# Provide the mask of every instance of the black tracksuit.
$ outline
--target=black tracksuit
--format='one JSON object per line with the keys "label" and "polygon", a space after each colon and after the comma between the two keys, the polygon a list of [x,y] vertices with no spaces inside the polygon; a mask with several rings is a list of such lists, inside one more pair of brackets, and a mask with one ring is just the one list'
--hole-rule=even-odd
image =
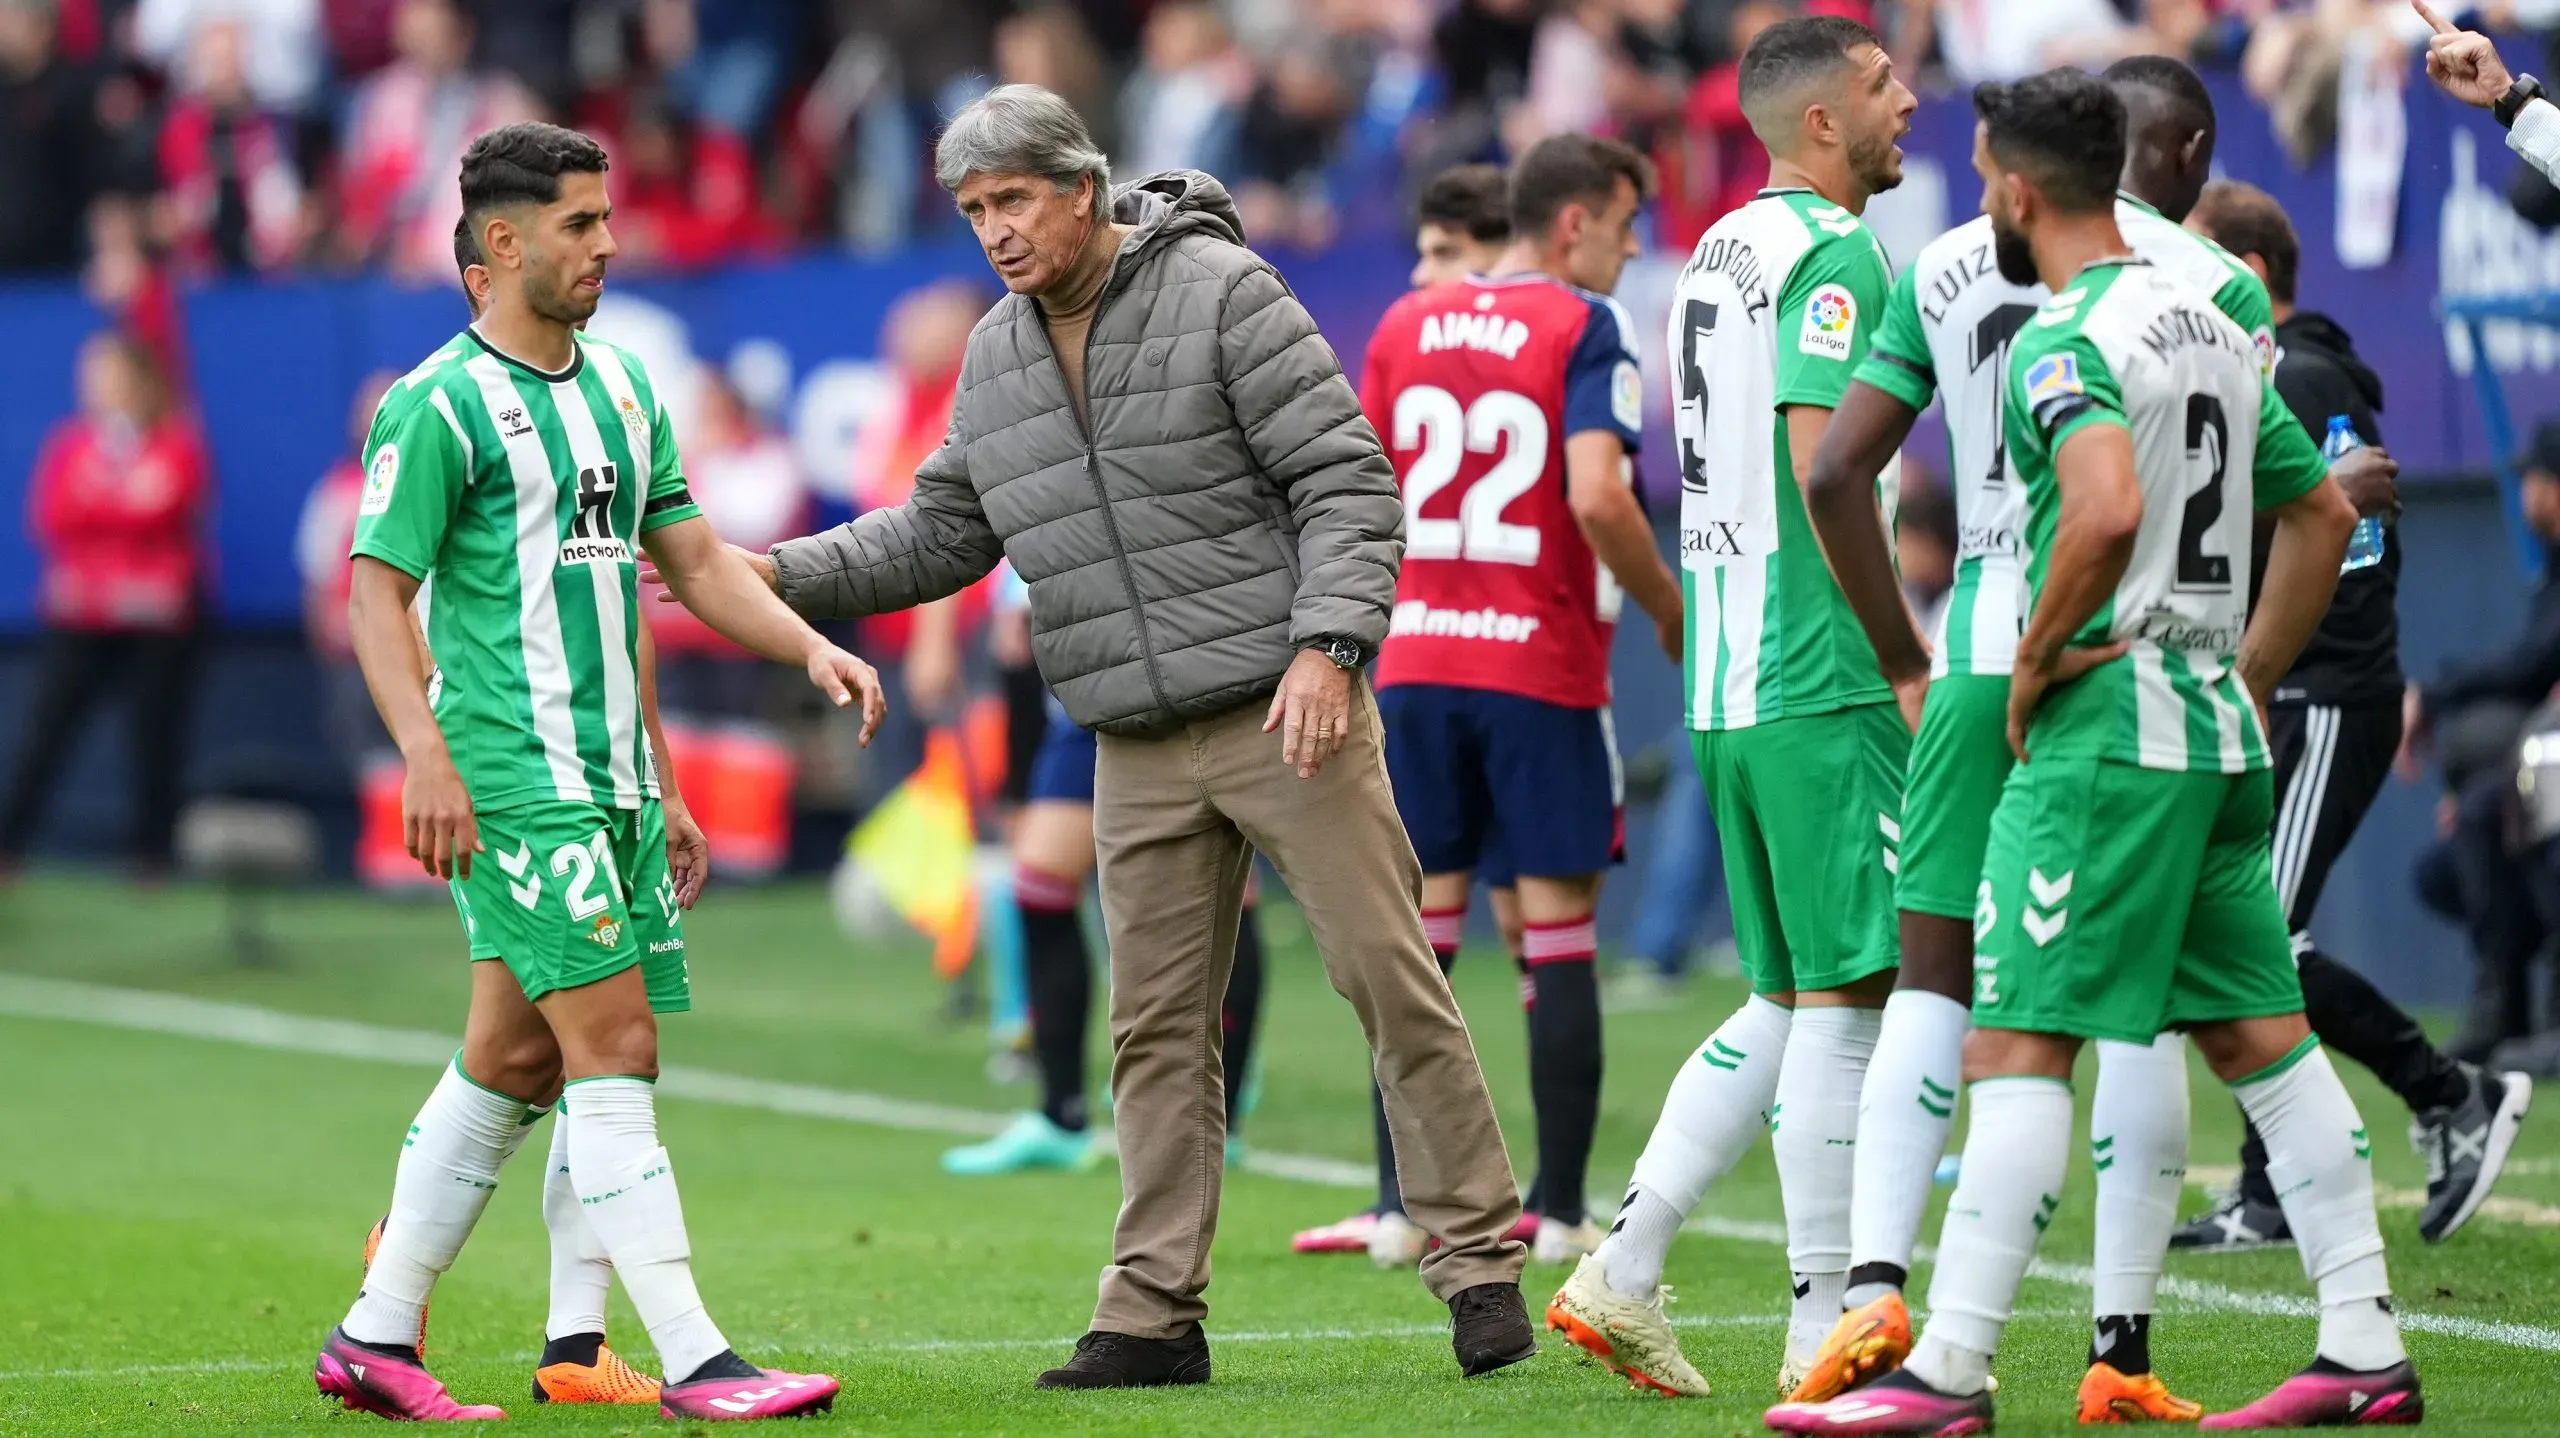
{"label": "black tracksuit", "polygon": [[[2293,934],[2307,1018],[2325,1044],[2367,1066],[2416,1111],[2455,1105],[2470,1092],[2465,1074],[2427,1041],[2417,1023],[2353,970],[2312,948],[2307,929],[2327,876],[2384,783],[2399,743],[2404,683],[2397,656],[2396,589],[2402,561],[2396,529],[2390,530],[2381,562],[2341,576],[2333,603],[2303,653],[2272,694],[2268,713],[2278,801],[2271,848],[2275,879]],[[2381,380],[2354,354],[2347,333],[2324,315],[2299,311],[2277,327],[2278,362],[2273,381],[2281,398],[2315,438],[2326,436],[2331,416],[2346,415],[2364,443],[2380,445]],[[2258,1203],[2275,1204],[2263,1143],[2252,1126],[2244,1146],[2243,1192]]]}

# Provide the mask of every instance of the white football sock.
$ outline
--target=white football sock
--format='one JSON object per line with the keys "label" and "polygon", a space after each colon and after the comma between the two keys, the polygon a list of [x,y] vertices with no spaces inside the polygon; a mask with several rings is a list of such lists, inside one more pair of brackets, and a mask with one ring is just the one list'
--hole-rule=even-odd
{"label": "white football sock", "polygon": [[539,1111],[469,1080],[455,1056],[411,1124],[398,1161],[388,1223],[358,1297],[341,1326],[357,1342],[404,1347],[417,1343],[422,1312],[437,1278],[451,1266],[491,1198],[502,1166],[523,1141]]}
{"label": "white football sock", "polygon": [[568,1136],[571,1177],[583,1208],[656,1346],[666,1382],[681,1382],[730,1346],[707,1314],[690,1270],[690,1248],[669,1156],[658,1140],[652,1083],[635,1077],[611,1076],[574,1081],[569,1087]]}
{"label": "white football sock", "polygon": [[[1971,1024],[1967,1005],[1926,990],[1902,989],[1890,995],[1859,1096],[1850,1219],[1852,1272],[1871,1264],[1888,1264],[1907,1272],[1939,1160],[1944,1154],[1960,1086],[1963,1042]],[[1844,1296],[1844,1305],[1853,1308],[1890,1292],[1891,1284],[1873,1282],[1858,1285]]]}
{"label": "white football sock", "polygon": [[1658,1285],[1664,1261],[1680,1223],[1698,1203],[1708,1185],[1731,1168],[1765,1128],[1790,1030],[1789,1009],[1755,995],[1720,1026],[1677,1073],[1649,1141],[1636,1164],[1626,1207],[1599,1251],[1610,1288],[1633,1296],[1648,1297]]}
{"label": "white football sock", "polygon": [[1596,1252],[1602,1264],[1604,1279],[1613,1291],[1647,1299],[1658,1289],[1666,1256],[1686,1216],[1658,1194],[1639,1185],[1631,1185],[1611,1229]]}
{"label": "white football sock", "polygon": [[605,1331],[605,1313],[613,1270],[603,1243],[587,1220],[570,1174],[568,1123],[565,1099],[553,1126],[543,1198],[543,1214],[551,1255],[550,1304],[545,1336],[547,1340]]}
{"label": "white football sock", "polygon": [[1800,1005],[1796,1011],[1777,1079],[1771,1134],[1788,1234],[1789,1261],[1797,1290],[1788,1341],[1802,1351],[1818,1346],[1838,1320],[1851,1252],[1851,1212],[1860,1096],[1883,1017],[1879,1009]]}
{"label": "white football sock", "polygon": [[2149,1046],[2102,1040],[2097,1043],[2098,1073],[2091,1118],[2091,1150],[2096,1179],[2093,1316],[2151,1314],[2183,1187],[2190,1129],[2186,1043],[2182,1035],[2170,1032]]}
{"label": "white football sock", "polygon": [[2316,1286],[2321,1313],[2318,1355],[2351,1370],[2368,1371],[2391,1367],[2407,1356],[2388,1307],[2389,1285],[2375,1213],[2368,1130],[2316,1038],[2308,1038],[2282,1061],[2232,1085],[2235,1096],[2266,1142],[2268,1173],[2298,1247],[2305,1272]]}
{"label": "white football sock", "polygon": [[1847,1285],[1847,1272],[1793,1272],[1793,1298],[1784,1349],[1788,1359],[1810,1361],[1841,1318],[1844,1309],[1843,1298]]}
{"label": "white football sock", "polygon": [[2056,1209],[2069,1163],[2074,1111],[2070,1085],[2051,1078],[2003,1077],[1976,1082],[1969,1087],[1969,1130],[1957,1187],[1948,1207],[1929,1296],[1930,1317],[1908,1365],[1917,1376],[1944,1393],[1979,1392],[2040,1235]]}

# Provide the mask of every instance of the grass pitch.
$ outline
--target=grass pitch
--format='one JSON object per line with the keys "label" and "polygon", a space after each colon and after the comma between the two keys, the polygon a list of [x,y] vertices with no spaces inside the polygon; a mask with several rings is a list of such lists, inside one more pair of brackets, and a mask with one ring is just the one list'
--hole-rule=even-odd
{"label": "grass pitch", "polygon": [[[1718,1394],[1685,1404],[1636,1395],[1553,1339],[1539,1359],[1482,1381],[1460,1382],[1446,1347],[1445,1314],[1409,1275],[1287,1253],[1289,1232],[1357,1208],[1368,1133],[1365,1057],[1347,1007],[1331,994],[1292,911],[1276,904],[1261,1105],[1245,1128],[1256,1153],[1336,1160],[1229,1177],[1211,1298],[1217,1381],[1203,1389],[1133,1394],[1045,1395],[1029,1385],[1084,1326],[1118,1197],[1114,1170],[967,1180],[944,1177],[935,1156],[1028,1097],[987,1081],[983,1031],[948,1026],[919,948],[849,945],[814,888],[715,891],[690,924],[697,1009],[666,1028],[665,1061],[732,1081],[669,1084],[662,1125],[681,1168],[697,1268],[713,1313],[750,1360],[837,1373],[846,1386],[831,1422],[851,1432],[1753,1433],[1772,1392],[1787,1294],[1775,1177],[1764,1147],[1714,1190],[1669,1265],[1684,1342]],[[436,1036],[459,1033],[465,989],[451,909],[327,894],[296,899],[278,911],[279,967],[230,968],[213,895],[41,877],[0,891],[0,1432],[364,1432],[376,1421],[324,1405],[308,1378],[312,1352],[353,1295],[361,1237],[385,1205],[399,1135],[432,1081]],[[2549,1382],[2560,1373],[2560,1109],[2531,1119],[2495,1208],[2442,1248],[2417,1241],[2414,1210],[2386,1199],[2384,1229],[2434,1428],[2467,1433],[2554,1432]],[[549,1410],[527,1401],[547,1277],[537,1158],[520,1158],[434,1304],[431,1359],[460,1399],[505,1403],[517,1427],[586,1433],[663,1430],[648,1410]],[[2251,1398],[2308,1358],[2313,1328],[2295,1255],[2285,1251],[2174,1261],[2154,1358],[2178,1390],[2221,1409]],[[2004,1432],[2066,1431],[2086,1340],[2089,1174],[2080,1163],[2000,1359]],[[1594,1198],[1605,1208],[1641,1146],[1672,1071],[1740,996],[1735,984],[1702,982],[1668,1012],[1612,1016]],[[1525,1174],[1529,1113],[1515,980],[1500,955],[1474,951],[1455,979]],[[2342,1062],[2376,1135],[2377,1178],[2401,1203],[2424,1182],[2396,1101]],[[2197,1069],[2195,1165],[2230,1164],[2238,1132],[2232,1106]],[[644,1331],[616,1293],[612,1337],[638,1363],[651,1361]],[[1525,1285],[1537,1306],[1561,1273],[1533,1268]]]}

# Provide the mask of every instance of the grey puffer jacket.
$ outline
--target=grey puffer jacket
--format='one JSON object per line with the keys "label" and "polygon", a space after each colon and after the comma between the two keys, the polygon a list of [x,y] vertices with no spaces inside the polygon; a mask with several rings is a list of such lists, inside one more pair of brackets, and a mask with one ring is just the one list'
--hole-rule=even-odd
{"label": "grey puffer jacket", "polygon": [[908,607],[957,592],[1008,557],[1029,588],[1033,656],[1074,722],[1116,736],[1154,736],[1269,696],[1300,648],[1324,636],[1350,636],[1374,651],[1385,635],[1403,545],[1401,500],[1394,474],[1334,354],[1271,266],[1243,246],[1241,225],[1221,184],[1187,170],[1152,177],[1114,193],[1114,218],[1137,228],[1121,244],[1092,323],[1085,374],[1091,434],[1080,424],[1035,302],[1020,294],[1002,298],[972,331],[946,442],[920,467],[910,501],[772,550],[784,600],[809,618],[857,617]]}

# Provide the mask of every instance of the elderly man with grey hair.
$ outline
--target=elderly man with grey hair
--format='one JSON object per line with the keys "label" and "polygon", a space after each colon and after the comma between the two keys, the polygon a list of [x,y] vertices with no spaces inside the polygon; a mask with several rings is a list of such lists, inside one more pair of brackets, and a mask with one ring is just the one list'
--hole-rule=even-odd
{"label": "elderly man with grey hair", "polygon": [[1420,1266],[1425,1285],[1452,1308],[1454,1351],[1470,1377],[1531,1357],[1537,1345],[1519,1290],[1518,1197],[1476,1054],[1419,920],[1419,867],[1391,799],[1375,703],[1360,672],[1385,635],[1404,538],[1397,480],[1331,350],[1272,267],[1248,249],[1226,190],[1207,174],[1174,171],[1119,188],[1072,106],[1038,86],[1004,85],[958,113],[939,140],[935,167],[1009,291],[974,328],[945,444],[920,467],[909,503],[773,549],[769,570],[782,597],[812,619],[896,611],[958,591],[1008,557],[1029,588],[1034,655],[1073,720],[1098,732],[1095,833],[1112,971],[1113,1095],[1125,1197],[1090,1331],[1042,1387],[1113,1387],[1205,1382],[1211,1371],[1203,1320],[1225,1145],[1219,1018],[1252,851],[1268,856],[1300,904],[1334,987],[1352,1003],[1372,1047],[1409,1214],[1441,1243]]}

